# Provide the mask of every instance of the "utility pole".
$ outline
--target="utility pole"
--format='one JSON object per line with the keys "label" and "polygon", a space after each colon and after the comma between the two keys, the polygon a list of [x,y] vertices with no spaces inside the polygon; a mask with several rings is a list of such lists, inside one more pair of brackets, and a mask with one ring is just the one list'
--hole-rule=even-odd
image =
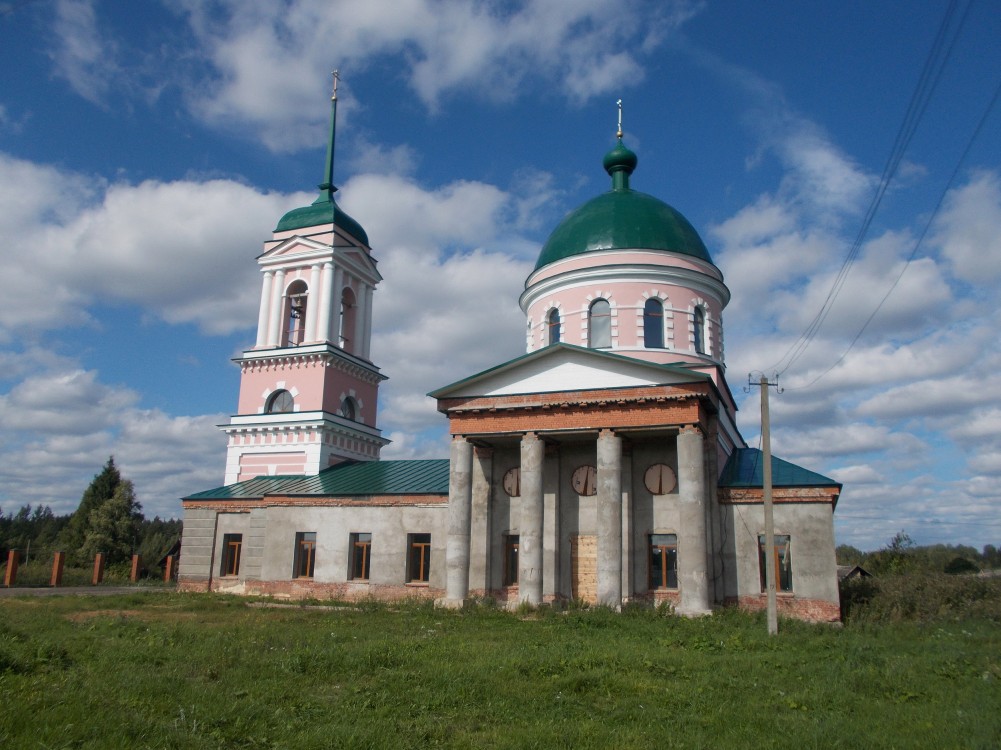
{"label": "utility pole", "polygon": [[[776,635],[778,631],[776,589],[775,545],[772,488],[772,467],[770,441],[770,425],[768,388],[772,386],[778,388],[777,380],[772,384],[763,373],[758,383],[761,395],[761,438],[763,458],[763,492],[765,539],[765,558],[768,635]],[[748,389],[754,385],[749,376]]]}

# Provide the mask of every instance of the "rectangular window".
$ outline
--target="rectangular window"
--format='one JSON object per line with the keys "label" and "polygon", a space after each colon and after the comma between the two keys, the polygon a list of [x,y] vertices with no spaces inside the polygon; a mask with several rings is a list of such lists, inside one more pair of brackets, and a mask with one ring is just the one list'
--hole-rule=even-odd
{"label": "rectangular window", "polygon": [[351,557],[350,570],[350,579],[353,580],[365,581],[369,580],[370,569],[371,533],[355,533],[350,535],[350,553]]}
{"label": "rectangular window", "polygon": [[649,566],[650,570],[649,585],[651,589],[678,589],[677,570],[677,534],[652,534],[650,538],[650,553]]}
{"label": "rectangular window", "polygon": [[295,549],[293,573],[293,578],[312,578],[314,573],[316,537],[316,532],[298,532],[295,536]]}
{"label": "rectangular window", "polygon": [[431,548],[431,534],[408,534],[408,556],[407,583],[420,582],[427,583],[429,579]]}
{"label": "rectangular window", "polygon": [[519,535],[509,535],[504,536],[504,569],[503,585],[509,586],[518,584],[519,578]]}
{"label": "rectangular window", "polygon": [[[792,592],[791,539],[790,535],[774,535],[775,547],[774,556],[776,575],[776,590],[782,592]],[[765,553],[765,535],[759,535],[759,560],[761,591],[767,592]]]}
{"label": "rectangular window", "polygon": [[222,563],[220,572],[222,576],[237,576],[239,573],[242,545],[242,534],[225,534],[223,538]]}

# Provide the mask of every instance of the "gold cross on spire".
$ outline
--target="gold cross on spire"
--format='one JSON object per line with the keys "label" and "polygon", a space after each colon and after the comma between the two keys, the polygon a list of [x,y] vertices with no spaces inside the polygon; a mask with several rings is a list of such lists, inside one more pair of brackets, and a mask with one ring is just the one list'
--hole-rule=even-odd
{"label": "gold cross on spire", "polygon": [[622,100],[618,98],[617,102],[618,112],[618,121],[617,138],[621,139],[623,137],[622,122]]}
{"label": "gold cross on spire", "polygon": [[337,101],[337,91],[339,79],[339,70],[335,70],[332,72],[333,82],[332,101]]}

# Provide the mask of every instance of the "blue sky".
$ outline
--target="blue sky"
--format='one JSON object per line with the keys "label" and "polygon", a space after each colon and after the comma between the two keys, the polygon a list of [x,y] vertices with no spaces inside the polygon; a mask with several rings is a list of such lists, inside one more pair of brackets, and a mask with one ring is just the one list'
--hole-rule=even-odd
{"label": "blue sky", "polygon": [[[739,424],[751,446],[758,441],[758,395],[742,391],[749,372],[783,370],[772,404],[774,453],[845,482],[835,519],[838,542],[876,549],[902,528],[920,543],[999,543],[1001,537],[1001,359],[998,343],[1001,266],[1001,112],[992,111],[962,163],[960,159],[1001,78],[1001,14],[986,0],[958,1],[947,29],[955,43],[851,269],[815,339],[791,367],[777,367],[824,302],[863,222],[948,2],[512,2],[237,0],[114,3],[95,0],[0,1],[0,221],[4,272],[0,279],[0,509],[41,502],[67,513],[110,453],[133,481],[148,515],[178,516],[179,496],[221,484],[224,464],[223,424],[237,404],[238,372],[229,359],[253,343],[260,283],[254,259],[284,210],[311,201],[322,175],[331,69],[342,71],[335,176],[340,204],[365,226],[385,280],[377,292],[372,357],[389,378],[381,393],[380,426],[393,441],[384,457],[446,456],[445,423],[424,393],[523,352],[523,321],[516,298],[546,236],[566,212],[608,187],[600,159],[614,141],[617,98],[623,99],[626,143],[640,155],[632,187],[660,197],[683,212],[703,236],[733,295],[724,317],[729,382],[740,402]],[[893,291],[849,353],[838,360],[891,286]]]}

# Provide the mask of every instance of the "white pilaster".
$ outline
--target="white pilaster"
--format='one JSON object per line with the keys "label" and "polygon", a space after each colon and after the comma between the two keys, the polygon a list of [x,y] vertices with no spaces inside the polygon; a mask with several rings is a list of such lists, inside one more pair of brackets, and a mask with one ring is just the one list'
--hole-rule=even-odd
{"label": "white pilaster", "polygon": [[350,333],[353,343],[351,348],[352,352],[361,357],[365,357],[365,351],[366,343],[364,333],[366,328],[368,287],[364,282],[360,282],[356,301],[355,330]]}
{"label": "white pilaster", "polygon": [[271,301],[267,340],[268,346],[278,346],[280,340],[282,320],[281,320],[284,297],[284,291],[285,269],[280,269],[275,272]]}
{"label": "white pilaster", "polygon": [[317,323],[321,301],[320,286],[321,264],[314,264],[311,268],[306,310],[306,314],[304,338],[304,342],[312,342],[316,341]]}
{"label": "white pilaster", "polygon": [[258,348],[263,347],[267,341],[269,315],[272,295],[273,271],[264,271],[262,289],[259,311],[257,337],[255,346]]}
{"label": "white pilaster", "polygon": [[365,292],[365,312],[363,338],[362,346],[363,350],[362,356],[369,361],[371,356],[371,340],[372,322],[373,304],[374,288],[366,285]]}
{"label": "white pilaster", "polygon": [[330,330],[331,312],[333,305],[338,305],[339,301],[333,299],[334,277],[334,271],[332,263],[324,262],[322,269],[321,295],[318,304],[318,318],[317,333],[319,341],[327,341],[331,339]]}
{"label": "white pilaster", "polygon": [[340,336],[342,311],[341,307],[344,283],[343,270],[339,267],[335,265],[333,275],[333,288],[329,308],[331,317],[328,332],[328,339],[334,342],[335,346],[341,346]]}

